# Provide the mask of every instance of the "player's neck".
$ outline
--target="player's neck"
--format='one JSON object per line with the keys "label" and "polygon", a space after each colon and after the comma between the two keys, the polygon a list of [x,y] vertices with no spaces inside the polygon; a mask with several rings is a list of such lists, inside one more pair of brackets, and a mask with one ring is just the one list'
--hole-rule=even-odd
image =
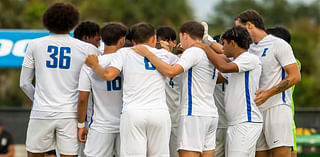
{"label": "player's neck", "polygon": [[267,33],[263,30],[258,29],[256,30],[255,31],[252,35],[250,35],[253,42],[255,43],[260,42],[263,38],[267,36]]}
{"label": "player's neck", "polygon": [[192,47],[193,45],[197,43],[201,43],[201,40],[189,40],[188,45],[189,45],[188,48]]}
{"label": "player's neck", "polygon": [[115,45],[111,45],[113,46],[105,46],[104,49],[104,54],[108,54],[115,53],[119,48]]}
{"label": "player's neck", "polygon": [[234,59],[238,57],[243,53],[247,51],[246,49],[241,48],[237,48],[234,50],[235,52],[233,57]]}

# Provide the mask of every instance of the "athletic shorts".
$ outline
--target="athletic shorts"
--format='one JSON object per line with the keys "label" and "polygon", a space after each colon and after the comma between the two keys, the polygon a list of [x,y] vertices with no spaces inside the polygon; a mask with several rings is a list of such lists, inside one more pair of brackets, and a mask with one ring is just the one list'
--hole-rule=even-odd
{"label": "athletic shorts", "polygon": [[226,136],[227,128],[217,128],[216,138],[216,142],[215,153],[214,151],[215,155],[213,156],[218,157],[225,157],[225,146]]}
{"label": "athletic shorts", "polygon": [[293,141],[292,120],[293,120],[292,116],[292,112],[291,108],[287,105],[280,105],[271,108],[265,111],[261,112],[263,116],[264,120],[264,123],[262,132],[258,140],[257,145],[257,151],[263,151],[268,150],[279,147],[285,146],[292,147],[293,145]]}
{"label": "athletic shorts", "polygon": [[120,134],[118,133],[100,133],[93,129],[89,129],[86,143],[84,151],[86,157],[111,157],[114,155],[117,157],[121,156],[120,155]]}
{"label": "athletic shorts", "polygon": [[169,112],[166,110],[133,110],[124,112],[121,116],[120,123],[121,153],[121,157],[146,157],[144,156],[153,157],[169,157],[169,143],[171,127],[171,124]]}
{"label": "athletic shorts", "polygon": [[77,119],[30,119],[29,122],[27,131],[26,148],[28,152],[35,153],[44,153],[48,151],[58,149],[60,154],[67,155],[77,155],[79,146],[78,144],[77,131]]}
{"label": "athletic shorts", "polygon": [[210,151],[215,149],[216,139],[216,133],[218,121],[218,117],[192,116],[181,116],[180,121],[178,133],[178,141],[177,149],[180,150],[193,151],[202,153],[204,151]]}
{"label": "athletic shorts", "polygon": [[243,122],[245,123],[235,124],[237,125],[228,126],[227,132],[226,141],[225,153],[226,157],[255,157],[256,148],[256,144],[262,130],[263,123],[257,123]]}
{"label": "athletic shorts", "polygon": [[170,157],[179,157],[179,155],[177,149],[177,135],[178,129],[177,127],[173,127],[172,129],[171,127],[170,141],[169,145],[170,153]]}

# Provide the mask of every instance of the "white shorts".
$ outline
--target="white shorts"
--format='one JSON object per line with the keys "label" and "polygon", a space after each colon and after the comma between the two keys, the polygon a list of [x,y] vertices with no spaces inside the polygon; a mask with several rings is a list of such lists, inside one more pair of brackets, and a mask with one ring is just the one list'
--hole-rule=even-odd
{"label": "white shorts", "polygon": [[180,121],[178,133],[178,141],[177,150],[181,150],[192,151],[200,152],[213,150],[215,149],[216,135],[217,126],[218,122],[218,118],[216,117],[212,117],[192,116],[181,116]]}
{"label": "white shorts", "polygon": [[121,116],[120,123],[121,153],[121,157],[128,157],[126,156],[135,157],[146,157],[144,156],[153,157],[169,157],[169,141],[171,128],[171,124],[169,112],[166,110],[135,110],[133,111],[128,111],[124,112]]}
{"label": "white shorts", "polygon": [[263,123],[257,123],[243,122],[245,123],[235,124],[237,125],[228,126],[227,132],[226,143],[226,149],[225,153],[226,157],[253,157],[255,156],[256,146],[257,141],[261,133],[262,129]]}
{"label": "white shorts", "polygon": [[114,155],[117,157],[121,156],[120,155],[120,134],[118,133],[100,133],[93,129],[89,129],[86,143],[84,151],[86,157],[111,157]]}
{"label": "white shorts", "polygon": [[280,105],[271,108],[265,111],[261,112],[263,116],[264,120],[264,123],[262,132],[258,140],[257,145],[257,151],[263,151],[268,150],[279,147],[284,146],[292,147],[293,145],[292,118],[292,108],[287,105]]}
{"label": "white shorts", "polygon": [[30,119],[29,122],[27,131],[26,148],[28,152],[37,153],[43,153],[57,148],[61,154],[66,155],[77,155],[79,146],[78,147],[77,128],[77,119]]}
{"label": "white shorts", "polygon": [[216,138],[216,142],[215,153],[214,151],[215,155],[213,156],[218,157],[225,157],[225,148],[226,136],[227,128],[217,128]]}
{"label": "white shorts", "polygon": [[170,142],[169,145],[170,149],[169,147],[170,151],[170,157],[179,157],[179,154],[177,150],[177,136],[178,128],[176,127],[175,127],[171,128]]}

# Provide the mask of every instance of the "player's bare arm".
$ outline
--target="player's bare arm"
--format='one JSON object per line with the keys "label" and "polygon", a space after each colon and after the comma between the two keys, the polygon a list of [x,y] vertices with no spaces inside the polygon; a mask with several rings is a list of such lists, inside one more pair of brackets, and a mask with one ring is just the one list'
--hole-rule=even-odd
{"label": "player's bare arm", "polygon": [[80,124],[83,126],[78,126],[78,138],[80,142],[86,142],[86,137],[88,132],[86,128],[84,127],[84,123],[87,110],[88,105],[88,101],[89,95],[90,93],[86,91],[81,91],[79,92],[78,105],[78,124]]}
{"label": "player's bare arm", "polygon": [[172,66],[163,61],[156,56],[148,50],[145,46],[141,45],[137,45],[136,47],[132,48],[135,51],[139,54],[147,58],[152,64],[152,65],[156,67],[156,69],[164,75],[170,78],[171,78],[183,72],[184,70],[180,65],[176,64]]}
{"label": "player's bare arm", "polygon": [[220,71],[224,73],[234,72],[238,72],[239,70],[238,66],[235,63],[231,62],[227,62],[226,59],[218,54],[212,49],[207,45],[206,44],[202,44],[196,43],[198,44],[194,44],[194,46],[201,48],[206,52],[208,58],[215,67]]}
{"label": "player's bare arm", "polygon": [[295,84],[299,82],[301,79],[300,72],[297,64],[295,63],[291,64],[290,64],[284,67],[285,72],[289,75],[288,76],[278,84],[275,86],[267,90],[259,90],[255,93],[257,96],[254,100],[257,105],[261,105],[262,104],[269,98],[274,95],[282,92],[291,87]]}
{"label": "player's bare arm", "polygon": [[105,68],[100,65],[98,61],[98,57],[97,56],[93,54],[94,55],[88,55],[88,56],[85,62],[87,66],[88,66],[94,70],[99,76],[105,80],[110,81],[114,80],[120,73],[120,70],[116,68],[112,67]]}
{"label": "player's bare arm", "polygon": [[226,81],[226,80],[221,74],[221,72],[218,73],[217,83],[225,83]]}

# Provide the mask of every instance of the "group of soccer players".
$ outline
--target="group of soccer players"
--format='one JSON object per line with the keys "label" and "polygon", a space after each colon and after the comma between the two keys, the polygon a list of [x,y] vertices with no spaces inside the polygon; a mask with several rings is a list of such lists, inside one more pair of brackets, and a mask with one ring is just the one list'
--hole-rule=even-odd
{"label": "group of soccer players", "polygon": [[[20,79],[20,87],[33,102],[27,133],[26,148],[30,157],[39,157],[49,150],[57,149],[61,157],[79,155],[83,152],[87,157],[107,157],[111,156],[150,157],[178,156],[185,157],[224,157],[289,157],[293,143],[291,100],[291,86],[300,81],[300,73],[290,45],[280,38],[266,34],[262,17],[255,10],[248,10],[241,13],[235,18],[235,26],[223,33],[219,39],[222,45],[215,41],[208,33],[207,24],[191,21],[182,24],[178,32],[180,41],[177,47],[176,33],[171,27],[163,26],[156,29],[149,23],[137,23],[129,29],[123,24],[116,22],[108,22],[101,28],[93,22],[83,22],[74,30],[74,37],[70,37],[70,32],[79,22],[79,11],[70,3],[55,3],[48,8],[43,15],[43,24],[53,34],[32,40],[29,44],[22,68]],[[79,141],[85,144],[84,150],[79,151]],[[103,51],[99,50],[100,38],[103,43]],[[171,53],[175,46],[178,54]],[[32,83],[35,74],[35,88]]]}

